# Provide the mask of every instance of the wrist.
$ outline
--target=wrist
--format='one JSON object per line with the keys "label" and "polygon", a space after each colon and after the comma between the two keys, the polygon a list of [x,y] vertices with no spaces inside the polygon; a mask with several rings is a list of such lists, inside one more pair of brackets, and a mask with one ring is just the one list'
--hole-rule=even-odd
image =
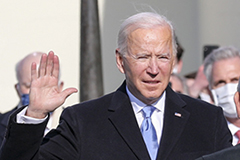
{"label": "wrist", "polygon": [[25,114],[25,115],[33,118],[42,119],[46,117],[48,113],[46,112],[42,112],[44,111],[33,109],[35,110],[30,109],[30,108],[29,106]]}

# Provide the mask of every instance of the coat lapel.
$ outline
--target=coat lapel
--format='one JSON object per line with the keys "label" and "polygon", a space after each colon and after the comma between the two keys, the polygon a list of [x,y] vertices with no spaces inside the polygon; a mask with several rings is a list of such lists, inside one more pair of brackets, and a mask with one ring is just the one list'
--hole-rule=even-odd
{"label": "coat lapel", "polygon": [[[138,125],[135,116],[129,99],[127,95],[125,87],[126,87],[125,82],[115,93],[112,100],[111,105],[109,108],[109,119],[126,143],[136,156],[139,159],[145,160],[149,160],[150,158],[143,139]],[[188,120],[190,113],[183,109],[187,105],[176,93],[172,91],[170,87],[167,87],[166,92],[166,98],[164,118],[163,128],[161,142],[159,148],[157,159],[166,160],[171,153],[172,149],[176,144],[181,135]]]}
{"label": "coat lapel", "polygon": [[164,121],[162,135],[161,141],[158,153],[158,157],[157,159],[165,160],[171,152],[171,151],[176,144],[181,134],[184,129],[185,125],[188,120],[190,113],[183,109],[186,104],[179,96],[170,89],[170,87],[167,87],[166,94],[166,101],[165,106]]}
{"label": "coat lapel", "polygon": [[115,127],[116,129],[127,144],[129,147],[131,149],[138,159],[147,160],[151,158],[149,156],[139,128],[136,119],[129,99],[126,92],[125,88],[125,84],[123,84],[116,92],[112,100],[111,105],[109,109],[110,112],[109,119]]}

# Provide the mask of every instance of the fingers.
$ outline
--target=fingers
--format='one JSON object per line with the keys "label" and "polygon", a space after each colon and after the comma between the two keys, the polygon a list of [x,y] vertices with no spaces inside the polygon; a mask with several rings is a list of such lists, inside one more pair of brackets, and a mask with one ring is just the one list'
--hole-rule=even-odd
{"label": "fingers", "polygon": [[37,77],[36,64],[34,61],[31,66],[31,81],[32,81],[36,79],[37,79],[38,75]]}
{"label": "fingers", "polygon": [[46,70],[46,69],[47,55],[45,54],[43,54],[40,61],[40,64],[38,73],[39,77],[45,76]]}
{"label": "fingers", "polygon": [[51,51],[47,54],[43,54],[41,58],[38,74],[39,76],[37,77],[41,77],[46,75],[51,76],[53,76],[57,78],[58,80],[59,76],[59,61],[58,56],[54,55],[54,53],[55,52]]}
{"label": "fingers", "polygon": [[54,54],[51,50],[48,54],[47,58],[46,67],[46,75],[47,75],[51,76],[52,74],[53,69],[54,65],[53,67],[54,63]]}
{"label": "fingers", "polygon": [[54,55],[53,60],[53,67],[54,65],[52,72],[52,76],[56,77],[58,80],[59,76],[59,71],[60,69],[59,64],[59,60],[58,56]]}

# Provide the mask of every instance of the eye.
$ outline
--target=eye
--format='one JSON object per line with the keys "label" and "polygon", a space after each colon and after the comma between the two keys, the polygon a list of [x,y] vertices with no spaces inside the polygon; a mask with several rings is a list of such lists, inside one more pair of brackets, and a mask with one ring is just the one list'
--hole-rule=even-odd
{"label": "eye", "polygon": [[145,62],[147,60],[151,58],[151,55],[142,53],[140,53],[136,55],[133,57],[137,60]]}
{"label": "eye", "polygon": [[216,82],[214,86],[217,88],[218,88],[225,85],[226,83],[226,81],[222,80],[218,80],[220,81]]}
{"label": "eye", "polygon": [[239,78],[238,80],[238,78],[235,78],[231,79],[231,82],[234,83],[238,83]]}
{"label": "eye", "polygon": [[138,58],[136,59],[148,59],[149,56],[145,55],[141,55],[136,57]]}
{"label": "eye", "polygon": [[167,52],[166,54],[161,54],[156,57],[160,60],[165,60],[163,61],[167,60],[170,60],[171,57],[170,56]]}
{"label": "eye", "polygon": [[23,85],[24,87],[29,89],[31,86],[31,84],[29,83],[24,83]]}
{"label": "eye", "polygon": [[164,55],[162,56],[158,56],[158,59],[168,59],[168,57]]}
{"label": "eye", "polygon": [[26,88],[30,88],[30,84],[29,86],[26,86]]}

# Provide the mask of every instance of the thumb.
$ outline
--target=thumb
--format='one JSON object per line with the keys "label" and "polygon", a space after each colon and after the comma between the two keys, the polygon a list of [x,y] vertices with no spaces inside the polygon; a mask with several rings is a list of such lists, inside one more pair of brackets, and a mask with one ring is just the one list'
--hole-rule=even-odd
{"label": "thumb", "polygon": [[64,101],[65,101],[67,97],[74,93],[78,92],[79,91],[75,88],[68,88],[66,89],[61,92],[61,96]]}

